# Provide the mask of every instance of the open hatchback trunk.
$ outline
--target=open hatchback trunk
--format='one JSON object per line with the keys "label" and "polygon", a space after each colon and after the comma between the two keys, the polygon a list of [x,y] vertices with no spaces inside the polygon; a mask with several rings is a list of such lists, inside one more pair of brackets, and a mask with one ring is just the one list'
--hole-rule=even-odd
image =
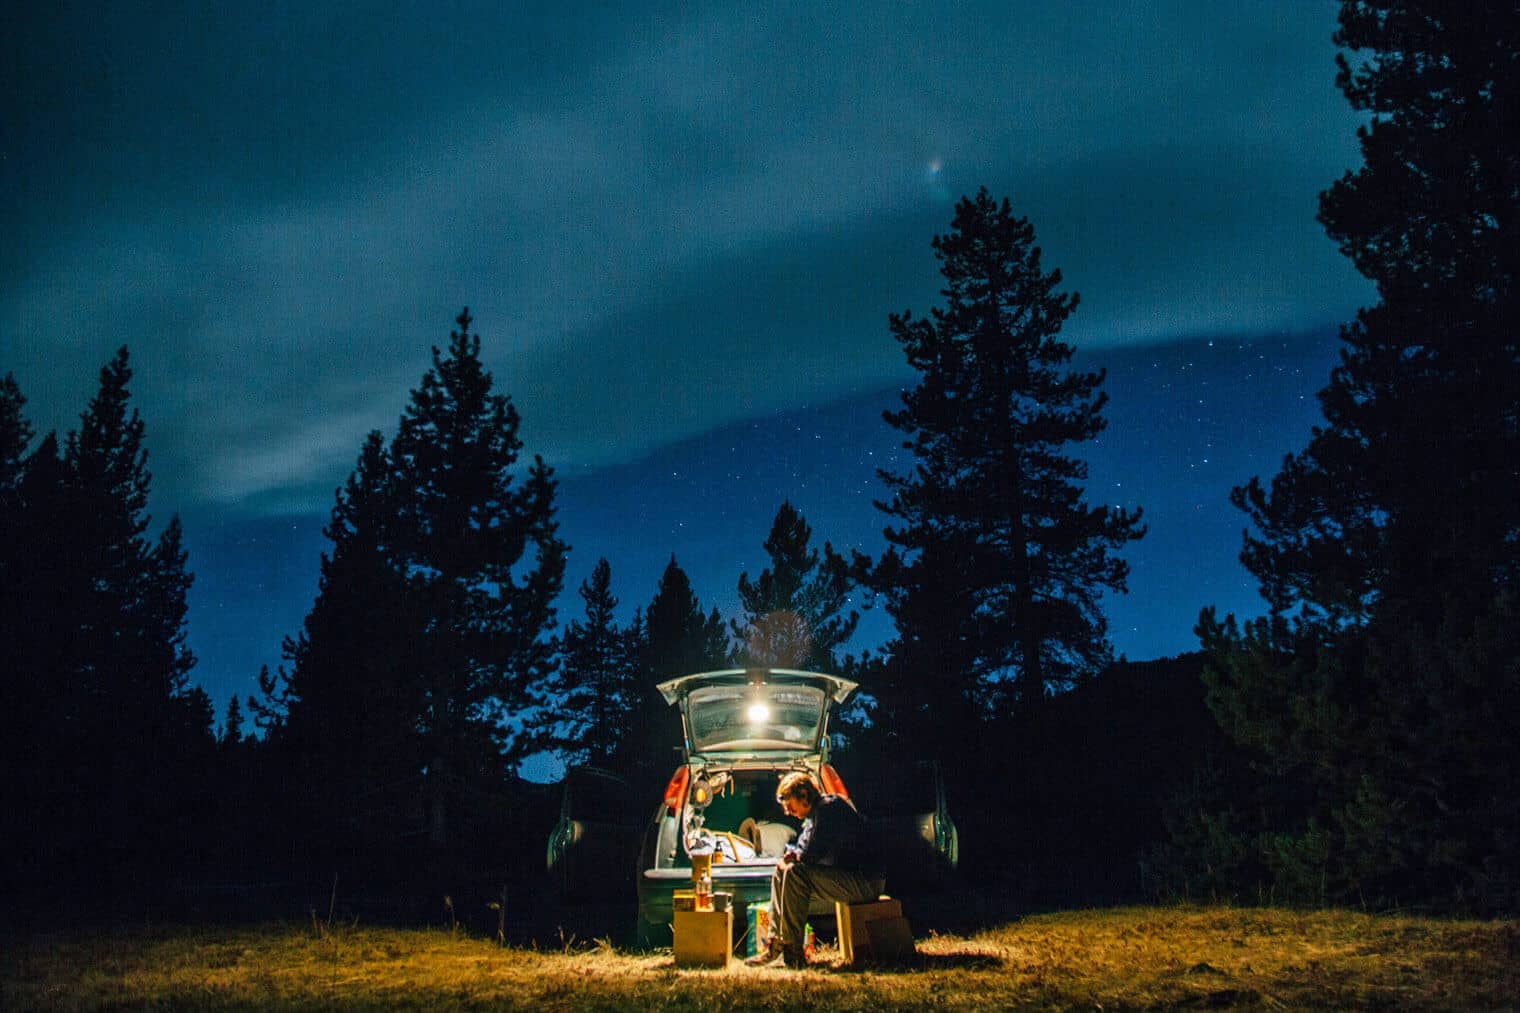
{"label": "open hatchback trunk", "polygon": [[681,677],[657,685],[666,702],[680,707],[686,759],[732,757],[736,755],[777,758],[822,755],[826,752],[828,715],[832,704],[843,704],[859,684],[836,676],[781,669],[752,669],[711,672]]}
{"label": "open hatchback trunk", "polygon": [[639,880],[640,934],[644,941],[658,941],[670,919],[674,891],[690,887],[692,851],[709,852],[716,856],[711,868],[714,891],[732,893],[738,907],[768,900],[770,876],[783,847],[794,839],[799,827],[785,816],[774,797],[781,777],[795,769],[810,772],[827,792],[846,793],[845,786],[828,762],[828,721],[832,708],[848,699],[858,684],[836,676],[782,669],[712,671],[670,680],[657,686],[667,702],[681,710],[685,762],[673,774],[642,849]]}

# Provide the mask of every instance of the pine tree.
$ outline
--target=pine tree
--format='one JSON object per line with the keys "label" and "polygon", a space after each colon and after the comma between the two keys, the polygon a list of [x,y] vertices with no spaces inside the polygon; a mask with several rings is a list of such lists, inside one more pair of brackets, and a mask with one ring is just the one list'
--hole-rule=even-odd
{"label": "pine tree", "polygon": [[945,305],[926,318],[893,314],[890,327],[921,381],[885,419],[903,434],[918,463],[910,474],[880,473],[893,497],[877,506],[899,524],[885,529],[891,550],[867,575],[899,628],[872,691],[885,709],[882,717],[907,734],[957,738],[976,714],[1032,713],[1046,694],[1098,669],[1111,658],[1099,595],[1126,590],[1127,564],[1112,552],[1143,533],[1138,511],[1087,504],[1082,495],[1087,465],[1067,447],[1095,438],[1104,426],[1103,374],[1070,370],[1073,349],[1057,337],[1078,298],[1059,291],[1060,271],[1044,272],[1032,225],[983,191],[958,203],[951,232],[932,241],[944,278]]}
{"label": "pine tree", "polygon": [[657,691],[657,683],[676,677],[725,668],[729,662],[726,632],[716,608],[705,614],[687,576],[673,554],[657,585],[656,593],[630,634],[640,643],[639,678],[628,729],[614,766],[641,784],[650,784],[669,775],[667,761],[681,742],[680,718]]}
{"label": "pine tree", "polygon": [[1356,268],[1377,285],[1378,301],[1342,330],[1342,360],[1319,395],[1325,423],[1265,486],[1255,478],[1231,496],[1252,522],[1241,559],[1259,580],[1268,616],[1242,625],[1205,610],[1198,629],[1209,658],[1210,701],[1225,728],[1256,751],[1262,769],[1295,802],[1269,811],[1256,829],[1270,854],[1293,854],[1305,840],[1324,840],[1308,869],[1286,860],[1269,863],[1278,877],[1313,878],[1332,899],[1459,899],[1502,906],[1520,903],[1520,767],[1510,742],[1520,713],[1520,656],[1512,632],[1520,615],[1520,420],[1520,302],[1520,158],[1511,136],[1520,94],[1520,12],[1510,6],[1346,0],[1335,41],[1357,57],[1339,56],[1338,86],[1371,119],[1359,132],[1364,163],[1321,194],[1320,220]]}
{"label": "pine tree", "polygon": [[[123,347],[101,373],[101,388],[82,417],[80,430],[70,434],[63,453],[79,555],[88,563],[90,576],[81,587],[78,673],[103,705],[94,717],[103,725],[133,724],[161,714],[165,702],[185,692],[187,672],[195,663],[184,644],[186,597],[190,582],[178,519],[172,518],[153,545],[146,534],[151,521],[146,509],[151,480],[144,443],[145,423],[130,405],[128,352]],[[139,724],[137,734],[161,729]]]}
{"label": "pine tree", "polygon": [[70,668],[81,681],[78,688],[95,726],[84,729],[87,739],[98,740],[121,721],[131,724],[145,716],[143,709],[152,697],[138,680],[149,677],[132,656],[143,647],[140,631],[127,623],[144,582],[148,547],[144,536],[150,522],[146,509],[150,480],[143,443],[144,422],[130,406],[128,352],[124,347],[100,373],[100,389],[81,419],[81,429],[70,433],[63,446],[70,518],[84,572],[77,573],[71,612],[81,624],[73,649],[77,660]]}
{"label": "pine tree", "polygon": [[[45,863],[97,858],[80,879],[119,877],[122,890],[146,889],[167,873],[184,841],[186,804],[202,778],[211,738],[208,698],[187,682],[194,660],[185,643],[186,595],[191,581],[177,517],[152,539],[147,506],[150,484],[142,420],[131,404],[129,354],[123,347],[100,372],[100,388],[60,451],[50,435],[17,471],[12,467],[28,427],[2,418],[9,483],[4,495],[8,517],[6,591],[20,606],[8,631],[10,705],[32,772],[21,805],[37,807],[23,820],[45,843],[45,853],[30,856]],[[19,391],[5,384],[0,415],[19,417]],[[111,829],[103,845],[102,825]]]}
{"label": "pine tree", "polygon": [[395,835],[402,830],[411,801],[421,801],[432,845],[461,843],[465,792],[496,792],[524,757],[545,747],[550,736],[534,715],[544,703],[554,673],[553,602],[562,584],[566,550],[553,519],[553,472],[538,458],[519,485],[515,471],[521,447],[518,415],[506,395],[494,393],[466,309],[445,353],[434,347],[431,366],[410,399],[389,449],[378,432],[368,436],[354,473],[340,491],[325,533],[332,543],[331,556],[323,554],[320,592],[299,636],[285,641],[286,668],[259,676],[262,699],[249,699],[256,720],[298,775],[311,822],[337,820],[349,833]]}
{"label": "pine tree", "polygon": [[557,689],[559,718],[567,725],[560,747],[569,762],[608,766],[627,732],[631,711],[640,689],[637,644],[628,629],[620,628],[614,619],[619,600],[611,592],[611,570],[608,561],[602,557],[578,591],[584,604],[584,620],[570,620],[563,635],[563,660]]}
{"label": "pine tree", "polygon": [[460,792],[469,781],[494,782],[544,745],[544,735],[521,722],[539,704],[554,667],[554,601],[562,587],[566,551],[554,519],[552,469],[537,457],[519,485],[514,474],[521,449],[518,414],[507,396],[492,392],[493,380],[480,361],[480,338],[470,333],[468,309],[460,314],[446,354],[434,347],[431,367],[411,396],[392,447],[397,507],[393,547],[398,571],[407,577],[410,596],[427,620],[419,671],[424,703],[420,725],[426,753],[431,840],[444,844],[461,813]]}
{"label": "pine tree", "polygon": [[721,668],[728,663],[728,644],[724,627],[716,609],[705,615],[688,577],[673,554],[659,581],[656,593],[645,612],[647,645],[645,663],[655,683],[683,675]]}
{"label": "pine tree", "polygon": [[243,723],[243,716],[238,697],[234,694],[229,700],[225,712],[220,743],[224,748],[235,749],[242,745],[244,740]]}
{"label": "pine tree", "polygon": [[835,651],[850,639],[859,621],[859,612],[845,612],[852,584],[847,561],[825,543],[822,555],[810,546],[811,528],[788,500],[779,507],[764,547],[772,563],[751,583],[747,573],[740,575],[738,590],[745,621],[731,624],[741,664],[834,672],[840,664]]}

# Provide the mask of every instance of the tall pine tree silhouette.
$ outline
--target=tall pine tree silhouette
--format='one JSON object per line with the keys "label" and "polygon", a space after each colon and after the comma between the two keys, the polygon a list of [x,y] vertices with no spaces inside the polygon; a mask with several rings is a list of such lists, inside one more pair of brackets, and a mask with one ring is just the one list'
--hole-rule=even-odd
{"label": "tall pine tree silhouette", "polygon": [[[20,624],[6,633],[12,653],[13,728],[30,752],[28,782],[18,804],[34,808],[22,821],[38,848],[19,842],[18,851],[42,865],[75,865],[73,884],[111,897],[154,888],[192,847],[189,804],[197,797],[213,745],[209,697],[187,680],[195,660],[185,645],[186,594],[191,582],[178,519],[173,517],[153,539],[147,507],[150,485],[142,419],[131,405],[129,352],[123,347],[100,372],[100,387],[61,451],[49,436],[16,472],[13,464],[27,428],[2,418],[10,483],[0,498],[15,527],[5,542],[7,594],[18,595]],[[3,416],[19,412],[19,391],[6,384]]]}
{"label": "tall pine tree silhouette", "polygon": [[662,784],[669,775],[681,737],[679,716],[655,688],[659,682],[680,676],[724,668],[728,663],[728,644],[722,620],[716,608],[705,614],[686,574],[673,554],[658,583],[656,593],[643,613],[639,683],[628,730],[614,766],[642,786]]}
{"label": "tall pine tree silhouette", "polygon": [[539,702],[555,666],[554,603],[562,587],[567,548],[556,532],[553,470],[536,457],[519,483],[520,417],[507,395],[493,392],[493,379],[480,360],[480,339],[469,331],[468,309],[460,313],[446,353],[433,348],[432,365],[412,394],[391,449],[397,499],[392,552],[425,622],[419,672],[424,704],[419,721],[427,770],[430,840],[447,844],[463,812],[463,788],[481,777],[491,784],[545,744],[545,735],[520,723]]}
{"label": "tall pine tree silhouette", "polygon": [[250,708],[284,762],[298,774],[306,823],[371,841],[410,834],[412,814],[420,811],[424,836],[438,850],[472,843],[461,831],[471,815],[464,799],[499,793],[524,757],[552,742],[539,713],[555,671],[554,601],[561,589],[567,548],[557,535],[552,470],[538,458],[520,475],[519,417],[507,395],[495,392],[465,309],[445,351],[432,348],[432,364],[411,396],[389,448],[380,432],[368,435],[355,471],[339,492],[326,533],[333,546],[323,557],[320,591],[300,634],[285,641],[286,668],[259,676],[264,699],[249,699]]}
{"label": "tall pine tree silhouette", "polygon": [[932,241],[945,281],[944,304],[926,318],[893,314],[890,328],[921,380],[885,418],[904,435],[917,464],[907,475],[881,471],[892,498],[877,506],[897,523],[885,530],[892,549],[868,574],[899,629],[870,690],[879,702],[878,723],[890,733],[951,748],[983,716],[1035,712],[1046,693],[1100,668],[1111,657],[1099,596],[1125,590],[1128,565],[1113,552],[1142,533],[1138,511],[1089,505],[1084,498],[1085,463],[1070,450],[1103,430],[1103,374],[1071,370],[1072,348],[1058,336],[1078,297],[1059,292],[1060,272],[1044,272],[1032,225],[983,191],[958,203],[950,232]]}
{"label": "tall pine tree silhouette", "polygon": [[611,566],[603,557],[578,591],[584,605],[583,618],[569,621],[565,627],[560,678],[556,686],[556,712],[563,726],[559,746],[569,762],[609,766],[626,737],[641,690],[642,619],[630,628],[620,627],[615,618],[618,600],[611,592]]}
{"label": "tall pine tree silhouette", "polygon": [[1371,115],[1359,132],[1364,163],[1321,194],[1320,220],[1360,272],[1376,284],[1379,301],[1342,329],[1342,359],[1319,396],[1325,421],[1302,451],[1288,456],[1268,486],[1254,478],[1231,496],[1252,522],[1241,559],[1258,579],[1269,616],[1242,625],[1205,610],[1199,624],[1214,709],[1227,730],[1255,750],[1262,769],[1276,779],[1277,806],[1250,805],[1279,892],[1319,901],[1437,899],[1512,908],[1520,898],[1520,762],[1511,742],[1520,711],[1520,480],[1520,293],[1520,156],[1512,130],[1520,100],[1520,11],[1512,5],[1451,5],[1425,0],[1346,0],[1340,14],[1338,84],[1354,107]]}

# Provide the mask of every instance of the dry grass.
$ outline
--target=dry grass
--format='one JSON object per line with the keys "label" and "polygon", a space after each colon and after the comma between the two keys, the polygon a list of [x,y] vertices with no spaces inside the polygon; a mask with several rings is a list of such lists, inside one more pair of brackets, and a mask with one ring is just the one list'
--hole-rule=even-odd
{"label": "dry grass", "polygon": [[858,971],[833,967],[827,948],[820,966],[802,973],[733,965],[726,971],[676,970],[669,952],[625,953],[604,943],[553,951],[508,948],[444,931],[341,928],[317,934],[308,928],[201,929],[54,935],[5,940],[0,966],[0,1006],[7,1010],[134,1008],[175,1009],[384,1009],[687,1010],[1101,1008],[1175,1007],[1504,1009],[1520,1003],[1520,924],[1326,912],[1306,913],[1248,909],[1136,908],[1033,917],[970,937],[936,936],[918,940],[919,958],[909,966]]}

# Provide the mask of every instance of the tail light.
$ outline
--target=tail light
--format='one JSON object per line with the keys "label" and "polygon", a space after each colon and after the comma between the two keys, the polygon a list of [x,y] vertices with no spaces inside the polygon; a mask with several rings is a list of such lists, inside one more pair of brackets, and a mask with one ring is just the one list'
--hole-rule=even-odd
{"label": "tail light", "polygon": [[664,800],[668,815],[675,816],[683,801],[690,775],[687,767],[681,766],[676,771],[668,783],[665,791]]}
{"label": "tail light", "polygon": [[829,763],[824,763],[820,770],[823,791],[828,794],[834,794],[849,800],[849,793],[842,779],[834,768]]}

